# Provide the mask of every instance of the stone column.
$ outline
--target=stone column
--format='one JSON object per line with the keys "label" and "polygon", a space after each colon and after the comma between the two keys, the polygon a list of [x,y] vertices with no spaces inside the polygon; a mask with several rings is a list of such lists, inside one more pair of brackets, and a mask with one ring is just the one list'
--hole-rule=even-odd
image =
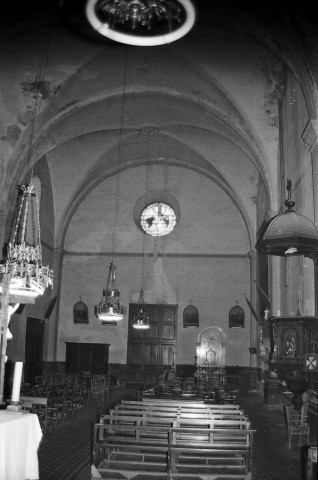
{"label": "stone column", "polygon": [[62,248],[59,247],[54,249],[54,264],[53,268],[54,272],[54,281],[52,298],[57,297],[55,305],[55,312],[52,316],[50,320],[49,340],[48,345],[48,350],[47,361],[57,361],[57,351],[58,335],[59,319],[60,297],[61,290],[62,272],[63,257],[64,251]]}
{"label": "stone column", "polygon": [[[317,227],[318,197],[318,120],[309,120],[301,137],[306,146],[311,157],[312,181],[311,190],[312,188],[313,219],[312,219]],[[306,309],[303,313],[307,315],[318,315],[318,259],[314,259],[313,263],[308,259],[304,259],[304,305],[306,305]],[[306,195],[310,194],[310,192],[306,191]]]}
{"label": "stone column", "polygon": [[[7,207],[6,209],[2,208],[1,210],[0,208],[0,244],[1,248],[3,247],[6,242],[10,239],[6,238],[5,239],[6,231],[6,224],[8,212],[8,211]],[[1,251],[0,260],[2,257],[2,253]]]}
{"label": "stone column", "polygon": [[[253,280],[257,278],[256,275],[256,251],[249,251],[248,256],[250,263],[250,301],[252,306],[256,306],[257,302],[256,289],[256,285]],[[250,343],[249,347],[258,347],[259,342],[258,333],[258,326],[256,320],[253,315],[250,314],[249,319],[250,317]],[[250,367],[257,367],[257,358],[255,354],[250,354]]]}

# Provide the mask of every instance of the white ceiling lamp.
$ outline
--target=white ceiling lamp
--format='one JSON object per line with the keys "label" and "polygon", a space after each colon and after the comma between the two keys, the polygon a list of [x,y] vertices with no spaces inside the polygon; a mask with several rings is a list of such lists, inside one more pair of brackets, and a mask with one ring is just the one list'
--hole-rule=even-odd
{"label": "white ceiling lamp", "polygon": [[[145,252],[145,247],[146,235],[143,231],[143,244],[142,248],[143,252],[142,253],[143,257],[142,258],[141,281],[141,287],[138,305],[137,304],[136,312],[132,320],[132,328],[140,330],[146,330],[150,328],[150,319],[145,307],[143,285],[144,287],[144,271],[146,255]],[[146,161],[147,159],[146,168],[146,200],[147,198],[148,185],[149,163],[149,142],[150,133],[148,130],[147,135],[147,148]]]}
{"label": "white ceiling lamp", "polygon": [[35,151],[33,146],[34,140],[35,123],[40,110],[45,82],[45,76],[50,37],[49,32],[45,31],[42,55],[38,74],[33,83],[34,89],[35,105],[29,131],[28,161],[29,165],[29,181],[17,186],[18,194],[16,215],[13,219],[14,230],[4,248],[4,258],[0,263],[0,295],[3,291],[5,276],[9,279],[9,295],[20,297],[27,303],[33,303],[33,300],[28,302],[28,298],[33,299],[43,294],[47,287],[53,285],[53,270],[48,266],[42,266],[42,251],[39,209],[39,199],[40,187],[36,188],[34,178]]}
{"label": "white ceiling lamp", "polygon": [[122,320],[127,311],[126,307],[121,304],[120,297],[120,292],[116,286],[116,268],[113,262],[116,249],[116,239],[119,208],[119,180],[120,166],[123,138],[123,131],[124,115],[126,96],[126,89],[127,67],[128,54],[126,50],[124,70],[122,102],[120,116],[120,123],[118,143],[117,165],[116,178],[115,205],[114,212],[114,219],[112,245],[112,260],[110,264],[106,287],[103,291],[103,295],[99,304],[95,306],[95,314],[102,323],[116,322]]}
{"label": "white ceiling lamp", "polygon": [[141,289],[140,293],[138,305],[136,309],[136,312],[134,316],[132,322],[133,329],[146,330],[150,328],[150,321],[149,316],[145,308],[144,301],[144,293]]}
{"label": "white ceiling lamp", "polygon": [[117,42],[137,46],[154,46],[172,43],[186,35],[192,28],[195,22],[196,16],[195,8],[191,0],[88,0],[86,6],[86,15],[89,22],[97,32],[106,37]]}
{"label": "white ceiling lamp", "polygon": [[100,321],[105,322],[114,322],[121,321],[126,313],[126,309],[120,302],[120,291],[116,287],[116,281],[115,277],[116,267],[112,262],[109,267],[109,272],[106,287],[103,291],[103,297],[100,303],[95,306],[95,314]]}
{"label": "white ceiling lamp", "polygon": [[[18,185],[18,211],[13,236],[10,240],[6,249],[5,257],[0,266],[0,274],[10,274],[9,295],[27,298],[35,298],[43,294],[47,287],[53,285],[53,270],[46,266],[42,266],[42,249],[40,233],[39,211],[38,192],[33,185]],[[3,285],[0,275],[0,293],[2,293]]]}

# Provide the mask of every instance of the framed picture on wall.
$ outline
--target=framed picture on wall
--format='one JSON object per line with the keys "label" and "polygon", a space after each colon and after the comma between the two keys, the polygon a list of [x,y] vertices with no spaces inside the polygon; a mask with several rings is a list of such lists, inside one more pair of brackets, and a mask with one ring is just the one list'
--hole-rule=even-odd
{"label": "framed picture on wall", "polygon": [[183,312],[183,327],[185,328],[190,326],[194,326],[199,327],[199,315],[198,311],[196,307],[190,304],[186,307],[185,308]]}
{"label": "framed picture on wall", "polygon": [[232,308],[231,309],[229,313],[229,328],[244,328],[245,318],[244,310],[239,306],[237,305]]}
{"label": "framed picture on wall", "polygon": [[80,300],[80,301],[75,304],[73,308],[73,320],[74,324],[87,324],[89,323],[88,312],[88,308],[86,304]]}

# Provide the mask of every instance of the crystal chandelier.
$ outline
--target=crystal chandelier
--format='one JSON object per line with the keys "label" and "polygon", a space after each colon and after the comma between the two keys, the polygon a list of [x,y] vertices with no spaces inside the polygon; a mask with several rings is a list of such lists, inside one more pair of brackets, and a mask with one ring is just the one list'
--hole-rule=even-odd
{"label": "crystal chandelier", "polygon": [[149,320],[149,316],[145,310],[144,303],[144,293],[141,289],[140,293],[138,305],[136,311],[136,312],[133,318],[132,323],[133,328],[138,329],[149,329],[150,327]]}
{"label": "crystal chandelier", "polygon": [[[18,185],[18,211],[13,236],[6,249],[5,257],[0,266],[0,274],[10,274],[9,294],[22,297],[36,297],[43,294],[46,288],[53,285],[53,270],[48,267],[42,265],[42,250],[40,234],[39,209],[38,194],[34,185]],[[3,288],[3,283],[0,283],[0,294]],[[34,221],[36,218],[36,226]]]}
{"label": "crystal chandelier", "polygon": [[116,288],[115,279],[115,275],[116,269],[115,265],[111,262],[109,269],[108,277],[107,282],[106,289],[103,290],[103,295],[102,299],[99,304],[95,306],[95,314],[100,321],[105,322],[121,321],[126,313],[126,308],[120,302],[120,291]]}
{"label": "crystal chandelier", "polygon": [[190,0],[88,0],[86,6],[86,15],[89,22],[95,30],[104,36],[121,43],[140,46],[150,46],[166,44],[177,40],[183,37],[190,31],[194,24],[196,15],[194,6]]}

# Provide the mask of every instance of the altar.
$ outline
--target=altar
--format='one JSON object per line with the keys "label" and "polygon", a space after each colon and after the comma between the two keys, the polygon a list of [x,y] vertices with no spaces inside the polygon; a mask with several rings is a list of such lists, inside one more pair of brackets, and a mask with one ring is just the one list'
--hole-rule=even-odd
{"label": "altar", "polygon": [[42,433],[37,415],[23,412],[14,412],[6,410],[0,410],[0,479],[7,480],[35,480],[39,479],[39,472],[37,451],[42,437]]}

